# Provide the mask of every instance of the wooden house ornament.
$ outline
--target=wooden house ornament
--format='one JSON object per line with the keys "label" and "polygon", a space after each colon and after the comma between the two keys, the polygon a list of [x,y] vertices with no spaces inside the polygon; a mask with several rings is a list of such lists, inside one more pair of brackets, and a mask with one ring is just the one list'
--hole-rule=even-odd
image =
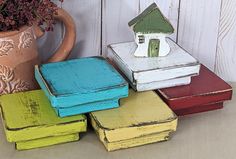
{"label": "wooden house ornament", "polygon": [[131,27],[135,34],[135,42],[136,42],[138,46],[134,54],[137,57],[152,57],[167,56],[170,51],[170,47],[166,40],[166,37],[174,32],[174,28],[168,20],[162,13],[156,4],[157,3],[153,3],[145,10],[139,15],[132,20],[127,24]]}

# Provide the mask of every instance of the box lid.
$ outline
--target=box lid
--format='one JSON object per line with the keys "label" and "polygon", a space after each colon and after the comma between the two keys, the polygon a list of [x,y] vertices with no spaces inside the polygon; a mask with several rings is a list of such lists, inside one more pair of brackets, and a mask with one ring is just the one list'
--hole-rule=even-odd
{"label": "box lid", "polygon": [[177,122],[177,117],[165,103],[153,91],[149,91],[140,93],[135,92],[131,89],[129,93],[130,94],[128,98],[121,99],[120,103],[121,105],[119,108],[110,110],[95,112],[89,114],[94,121],[104,133],[108,141],[110,142],[128,139],[138,137],[145,135],[171,130],[172,131],[176,130]]}
{"label": "box lid", "polygon": [[71,106],[88,103],[104,100],[116,98],[120,98],[128,95],[128,84],[123,78],[104,58],[100,57],[91,57],[89,58],[84,58],[78,59],[62,62],[46,64],[36,67],[36,78],[39,83],[41,87],[46,93],[50,100],[52,105],[57,107],[58,106],[62,107]]}
{"label": "box lid", "polygon": [[[42,90],[32,91],[28,92],[12,94],[8,95],[4,95],[0,97],[2,116],[5,128],[7,132],[6,134],[10,141],[26,140],[45,137],[62,134],[71,133],[75,133],[82,132],[86,130],[86,116],[82,115],[72,116],[73,117],[60,118],[57,116],[50,104],[50,103]],[[48,130],[47,132],[44,130]]]}
{"label": "box lid", "polygon": [[181,86],[157,90],[157,91],[168,104],[173,109],[179,109],[194,106],[219,102],[222,102],[226,100],[230,100],[232,97],[232,87],[214,73],[208,69],[208,68],[201,64],[201,68],[199,76],[192,77],[192,81],[190,85]]}
{"label": "box lid", "polygon": [[200,65],[198,61],[187,52],[179,46],[171,39],[167,38],[166,40],[169,44],[171,48],[170,52],[167,56],[163,57],[141,58],[134,57],[134,53],[138,45],[134,42],[129,42],[109,45],[112,50],[109,54],[109,58],[111,58],[119,68],[127,77],[131,82],[136,83],[148,83],[152,82],[168,80],[192,75],[196,75],[199,73]]}

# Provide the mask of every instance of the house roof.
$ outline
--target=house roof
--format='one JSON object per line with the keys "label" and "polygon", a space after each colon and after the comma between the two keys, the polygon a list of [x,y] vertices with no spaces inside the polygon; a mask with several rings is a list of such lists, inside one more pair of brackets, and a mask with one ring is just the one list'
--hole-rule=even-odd
{"label": "house roof", "polygon": [[153,3],[139,15],[129,22],[129,26],[133,28],[134,32],[149,33],[165,33],[170,34],[174,32],[174,28],[173,27],[169,21],[162,13],[156,4],[157,3]]}

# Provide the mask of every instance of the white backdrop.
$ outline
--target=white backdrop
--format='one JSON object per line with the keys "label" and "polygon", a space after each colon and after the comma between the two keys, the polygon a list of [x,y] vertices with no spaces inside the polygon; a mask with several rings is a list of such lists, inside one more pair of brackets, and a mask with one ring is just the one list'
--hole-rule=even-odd
{"label": "white backdrop", "polygon": [[[75,20],[77,27],[77,40],[76,45],[70,57],[71,58],[99,55],[101,54],[106,55],[106,47],[108,44],[133,40],[132,32],[129,28],[127,22],[144,10],[147,6],[153,2],[157,3],[163,12],[170,20],[174,26],[176,31],[171,37],[173,39],[201,62],[214,71],[224,79],[228,81],[236,81],[236,8],[236,0],[64,0],[63,4],[58,3],[58,5],[69,12]],[[54,51],[60,43],[63,36],[63,27],[59,22],[53,33],[49,33],[39,40],[40,51],[44,60],[48,58]]]}

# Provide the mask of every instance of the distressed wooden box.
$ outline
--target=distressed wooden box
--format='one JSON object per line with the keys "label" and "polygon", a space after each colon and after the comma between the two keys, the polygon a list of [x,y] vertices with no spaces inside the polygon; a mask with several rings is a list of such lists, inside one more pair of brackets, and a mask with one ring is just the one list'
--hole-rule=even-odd
{"label": "distressed wooden box", "polygon": [[160,89],[156,91],[177,115],[185,115],[212,110],[219,109],[223,108],[223,102],[232,98],[232,87],[216,75],[203,65],[202,64],[200,72],[200,75],[192,78],[192,81],[190,85],[176,87],[163,89]]}
{"label": "distressed wooden box", "polygon": [[177,117],[171,110],[159,97],[154,91],[150,91],[139,93],[130,90],[129,97],[120,100],[120,107],[116,109],[94,112],[90,113],[91,122],[93,127],[98,135],[100,140],[105,146],[108,151],[110,151],[127,148],[148,144],[161,141],[165,141],[169,139],[171,133],[176,131],[177,123]]}
{"label": "distressed wooden box", "polygon": [[79,115],[71,117],[60,118],[56,115],[47,98],[42,90],[32,91],[23,93],[19,93],[1,96],[0,98],[1,104],[1,114],[7,140],[10,142],[16,142],[16,149],[21,150],[31,149],[36,148],[58,144],[67,142],[79,140],[79,133],[86,131],[87,123],[86,117],[83,115]]}
{"label": "distressed wooden box", "polygon": [[89,58],[83,58],[62,62],[40,65],[42,66],[36,66],[35,71],[35,76],[39,84],[49,99],[52,105],[60,117],[62,117],[79,114],[100,110],[115,108],[119,106],[118,100],[128,96],[128,84],[123,78],[104,58],[100,57],[91,57]]}
{"label": "distressed wooden box", "polygon": [[191,76],[199,75],[200,66],[199,62],[184,50],[180,47],[173,41],[167,37],[167,41],[170,45],[171,49],[170,53],[166,57],[144,58],[138,58],[133,55],[135,50],[136,50],[137,46],[135,42],[131,42],[115,44],[110,45],[109,57],[117,66],[123,73],[127,78],[134,89],[138,91],[144,91],[170,87],[189,84],[191,81]]}

